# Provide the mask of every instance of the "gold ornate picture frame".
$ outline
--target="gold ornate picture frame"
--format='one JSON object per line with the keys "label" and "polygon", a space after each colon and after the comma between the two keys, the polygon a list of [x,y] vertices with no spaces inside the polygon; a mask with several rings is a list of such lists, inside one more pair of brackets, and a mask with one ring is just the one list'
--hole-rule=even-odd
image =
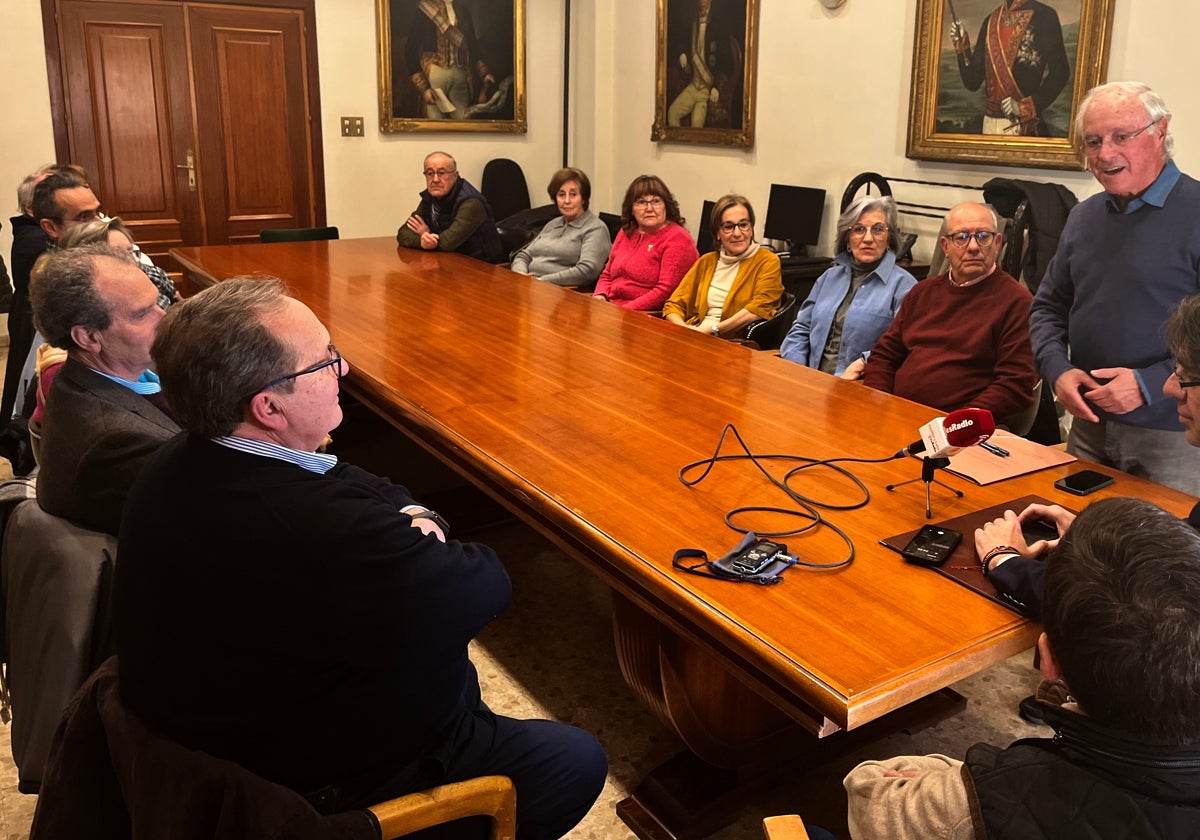
{"label": "gold ornate picture frame", "polygon": [[[918,0],[906,156],[915,159],[1078,170],[1084,166],[1074,124],[1078,105],[1087,91],[1105,80],[1112,29],[1114,0]],[[956,42],[951,30],[956,19],[961,25],[961,39]]]}
{"label": "gold ornate picture frame", "polygon": [[453,5],[455,19],[450,21],[440,0],[376,0],[378,46],[380,129],[383,133],[426,132],[496,132],[523,133],[527,132],[525,74],[525,0],[457,0]]}
{"label": "gold ornate picture frame", "polygon": [[650,139],[657,141],[748,147],[754,146],[759,0],[657,0],[656,111]]}

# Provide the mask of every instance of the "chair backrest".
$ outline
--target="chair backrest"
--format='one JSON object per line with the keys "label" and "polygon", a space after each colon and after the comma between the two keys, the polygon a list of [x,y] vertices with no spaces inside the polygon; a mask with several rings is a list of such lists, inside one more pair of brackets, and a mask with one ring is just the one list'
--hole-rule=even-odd
{"label": "chair backrest", "polygon": [[620,215],[606,212],[600,212],[596,215],[608,228],[611,242],[615,243],[618,235],[622,229]]}
{"label": "chair backrest", "polygon": [[260,231],[260,242],[265,243],[309,241],[336,240],[340,238],[338,228],[334,225],[325,227],[286,229],[264,229]]}
{"label": "chair backrest", "polygon": [[699,254],[703,255],[717,249],[710,223],[711,215],[716,203],[710,200],[705,200],[702,205],[702,210],[697,225],[697,234],[696,243]]}
{"label": "chair backrest", "polygon": [[746,341],[752,341],[762,350],[778,350],[792,325],[795,321],[799,304],[799,300],[793,293],[784,291],[779,307],[774,315],[769,319],[762,320],[753,324],[746,330]]}
{"label": "chair backrest", "polygon": [[115,537],[86,529],[43,511],[34,498],[17,503],[5,524],[0,562],[0,585],[4,594],[4,623],[13,714],[11,731],[13,756],[18,768],[20,789],[35,793],[40,784],[55,730],[64,711],[91,672],[113,651],[110,599],[117,544]]}
{"label": "chair backrest", "polygon": [[1020,413],[1004,418],[997,418],[997,424],[1003,426],[1014,434],[1023,437],[1029,433],[1035,421],[1041,402],[1041,394],[1043,387],[1043,380],[1039,379],[1034,387],[1033,400],[1030,406]]}
{"label": "chair backrest", "polygon": [[510,158],[491,159],[484,167],[480,189],[491,208],[494,220],[499,222],[518,212],[529,209],[531,204],[527,183],[521,166]]}

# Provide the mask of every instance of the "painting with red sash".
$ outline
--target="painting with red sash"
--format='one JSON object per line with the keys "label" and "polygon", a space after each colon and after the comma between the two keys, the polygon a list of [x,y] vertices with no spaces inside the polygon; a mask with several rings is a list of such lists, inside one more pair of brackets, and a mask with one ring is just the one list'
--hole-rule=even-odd
{"label": "painting with red sash", "polygon": [[908,155],[914,158],[940,160],[968,160],[1026,166],[1078,169],[1081,160],[1072,130],[1076,105],[1088,89],[1104,81],[1114,0],[919,0],[910,117]]}

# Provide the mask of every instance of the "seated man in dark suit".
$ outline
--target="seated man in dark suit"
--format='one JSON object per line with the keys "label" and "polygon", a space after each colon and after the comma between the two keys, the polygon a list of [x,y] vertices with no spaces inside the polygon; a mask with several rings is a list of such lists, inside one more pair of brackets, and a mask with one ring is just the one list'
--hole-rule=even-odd
{"label": "seated man in dark suit", "polygon": [[38,502],[44,510],[95,530],[117,535],[128,491],[145,458],[180,430],[161,396],[161,389],[151,368],[150,348],[163,311],[158,304],[158,290],[129,254],[106,245],[89,245],[55,254],[30,289],[35,324],[50,345],[67,349],[67,360],[54,380],[44,413],[37,490]]}
{"label": "seated man in dark suit", "polygon": [[489,202],[475,187],[459,176],[454,158],[443,152],[433,152],[425,158],[423,168],[427,188],[420,194],[421,200],[417,208],[399,229],[397,235],[398,242],[402,247],[457,252],[491,263],[502,263],[506,258]]}
{"label": "seated man in dark suit", "polygon": [[520,721],[496,715],[483,703],[467,643],[508,605],[511,589],[507,573],[490,547],[450,539],[442,519],[413,500],[405,488],[315,450],[342,420],[338,381],[349,369],[311,309],[286,295],[278,280],[239,278],[217,284],[172,307],[161,323],[152,351],[168,399],[187,434],[179,435],[151,457],[134,485],[120,535],[121,554],[116,573],[117,638],[122,694],[130,709],[153,728],[191,748],[228,760],[307,796],[324,812],[353,809],[408,792],[480,775],[505,774],[515,782],[519,837],[557,838],[586,814],[606,779],[606,759],[596,739],[580,729],[549,721]]}

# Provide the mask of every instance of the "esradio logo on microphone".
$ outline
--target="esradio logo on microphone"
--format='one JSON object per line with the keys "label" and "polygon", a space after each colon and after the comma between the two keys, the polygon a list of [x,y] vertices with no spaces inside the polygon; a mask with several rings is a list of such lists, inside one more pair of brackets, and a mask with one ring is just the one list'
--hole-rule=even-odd
{"label": "esradio logo on microphone", "polygon": [[964,419],[963,421],[957,422],[945,427],[945,432],[952,432],[970,428],[976,424],[972,419]]}

